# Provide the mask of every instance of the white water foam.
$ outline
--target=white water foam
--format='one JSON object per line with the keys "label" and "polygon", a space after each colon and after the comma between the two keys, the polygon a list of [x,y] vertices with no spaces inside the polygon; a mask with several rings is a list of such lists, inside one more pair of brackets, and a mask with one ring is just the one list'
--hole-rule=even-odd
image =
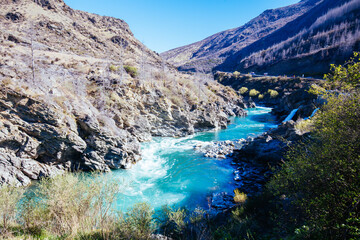
{"label": "white water foam", "polygon": [[298,110],[299,109],[295,109],[291,111],[291,112],[286,118],[283,122],[284,123],[288,121],[292,120],[292,119],[295,115]]}

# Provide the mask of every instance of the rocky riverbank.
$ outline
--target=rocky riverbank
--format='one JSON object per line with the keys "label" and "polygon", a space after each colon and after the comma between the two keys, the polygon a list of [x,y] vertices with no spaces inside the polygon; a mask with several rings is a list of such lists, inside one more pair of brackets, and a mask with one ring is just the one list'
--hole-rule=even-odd
{"label": "rocky riverbank", "polygon": [[[301,132],[296,129],[296,122],[291,120],[281,124],[277,127],[270,130],[256,137],[249,137],[246,139],[242,139],[235,141],[214,142],[206,146],[194,146],[199,151],[204,152],[204,156],[221,159],[226,158],[231,159],[234,169],[233,176],[233,186],[249,196],[254,196],[261,192],[269,179],[272,175],[273,168],[276,168],[281,162],[285,160],[284,155],[294,144],[300,141],[304,141],[310,134]],[[210,198],[211,200],[211,206],[216,212],[228,209],[234,206],[233,193],[221,192],[213,194]]]}
{"label": "rocky riverbank", "polygon": [[[272,107],[273,109],[272,113],[277,116],[280,121],[284,120],[289,113],[294,109],[299,109],[294,117],[295,121],[300,118],[309,117],[319,103],[316,95],[314,95],[308,92],[312,84],[317,84],[323,80],[317,79],[294,77],[280,76],[276,77],[272,76],[255,76],[248,74],[217,72],[215,75],[215,79],[222,84],[233,87],[236,91],[246,87],[247,91],[241,94],[248,100],[253,101],[257,104]],[[254,96],[249,95],[251,88],[259,92]],[[276,94],[271,95],[269,90],[275,90]]]}

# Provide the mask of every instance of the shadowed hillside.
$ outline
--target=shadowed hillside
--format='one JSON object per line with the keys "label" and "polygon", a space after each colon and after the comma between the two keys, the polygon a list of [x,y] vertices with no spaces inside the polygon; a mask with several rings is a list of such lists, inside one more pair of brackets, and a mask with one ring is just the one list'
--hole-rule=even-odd
{"label": "shadowed hillside", "polygon": [[329,64],[341,64],[352,55],[352,51],[358,51],[360,47],[360,30],[359,18],[360,6],[358,0],[320,0],[316,1],[304,0],[296,4],[282,8],[266,11],[258,17],[241,27],[216,34],[202,41],[160,54],[167,60],[183,71],[231,71],[265,73],[276,75],[282,74],[295,75],[321,76],[328,71]]}
{"label": "shadowed hillside", "polygon": [[192,71],[196,70],[203,71],[211,71],[212,68],[222,63],[229,57],[257,41],[273,33],[285,25],[308,11],[323,0],[307,0],[290,6],[266,11],[246,24],[240,27],[224,31],[213,35],[201,41],[185,46],[170,50],[161,54],[162,57],[172,64],[173,64],[181,70],[188,71]]}

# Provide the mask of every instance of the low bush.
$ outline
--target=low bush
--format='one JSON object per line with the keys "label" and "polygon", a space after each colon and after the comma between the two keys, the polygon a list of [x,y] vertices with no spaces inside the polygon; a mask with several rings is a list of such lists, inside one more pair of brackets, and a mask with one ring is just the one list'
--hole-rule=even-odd
{"label": "low bush", "polygon": [[233,75],[235,78],[239,78],[240,76],[240,72],[236,71],[234,73],[233,71]]}
{"label": "low bush", "polygon": [[130,237],[130,239],[148,239],[155,229],[154,221],[153,216],[154,212],[149,204],[145,203],[139,203],[134,205],[134,206],[126,215],[124,222],[120,227],[120,232],[124,232],[123,236],[124,235]]}
{"label": "low bush", "polygon": [[242,96],[243,95],[247,92],[248,92],[248,88],[244,87],[243,87],[241,88],[240,88],[239,92]]}
{"label": "low bush", "polygon": [[246,194],[239,191],[239,189],[235,189],[234,192],[235,196],[234,197],[234,202],[238,204],[243,204],[245,203],[247,199],[247,195]]}
{"label": "low bush", "polygon": [[268,90],[268,94],[269,94],[271,98],[275,98],[279,96],[279,93],[275,90],[270,89]]}
{"label": "low bush", "polygon": [[259,94],[258,97],[259,100],[261,100],[265,97],[264,96],[263,94]]}
{"label": "low bush", "polygon": [[125,65],[124,68],[127,73],[133,78],[136,78],[134,77],[138,76],[138,71],[136,67],[130,66],[129,65]]}
{"label": "low bush", "polygon": [[109,69],[111,72],[115,72],[119,70],[119,67],[114,65],[110,65],[109,68]]}
{"label": "low bush", "polygon": [[295,128],[296,129],[298,133],[302,134],[312,131],[314,128],[314,124],[313,120],[309,119],[305,120],[303,120],[296,123]]}
{"label": "low bush", "polygon": [[261,93],[255,89],[251,89],[249,93],[249,96],[252,97],[253,97],[257,96]]}

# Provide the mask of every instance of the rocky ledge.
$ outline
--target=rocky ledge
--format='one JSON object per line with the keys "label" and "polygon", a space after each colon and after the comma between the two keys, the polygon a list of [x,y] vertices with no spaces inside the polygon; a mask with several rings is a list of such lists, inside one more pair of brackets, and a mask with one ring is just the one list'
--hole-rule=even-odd
{"label": "rocky ledge", "polygon": [[243,143],[247,140],[243,139],[238,139],[240,140],[233,141],[229,140],[223,141],[219,141],[207,143],[201,143],[194,146],[195,151],[203,153],[204,157],[221,159],[225,159],[227,155],[230,155],[234,150],[242,148]]}

